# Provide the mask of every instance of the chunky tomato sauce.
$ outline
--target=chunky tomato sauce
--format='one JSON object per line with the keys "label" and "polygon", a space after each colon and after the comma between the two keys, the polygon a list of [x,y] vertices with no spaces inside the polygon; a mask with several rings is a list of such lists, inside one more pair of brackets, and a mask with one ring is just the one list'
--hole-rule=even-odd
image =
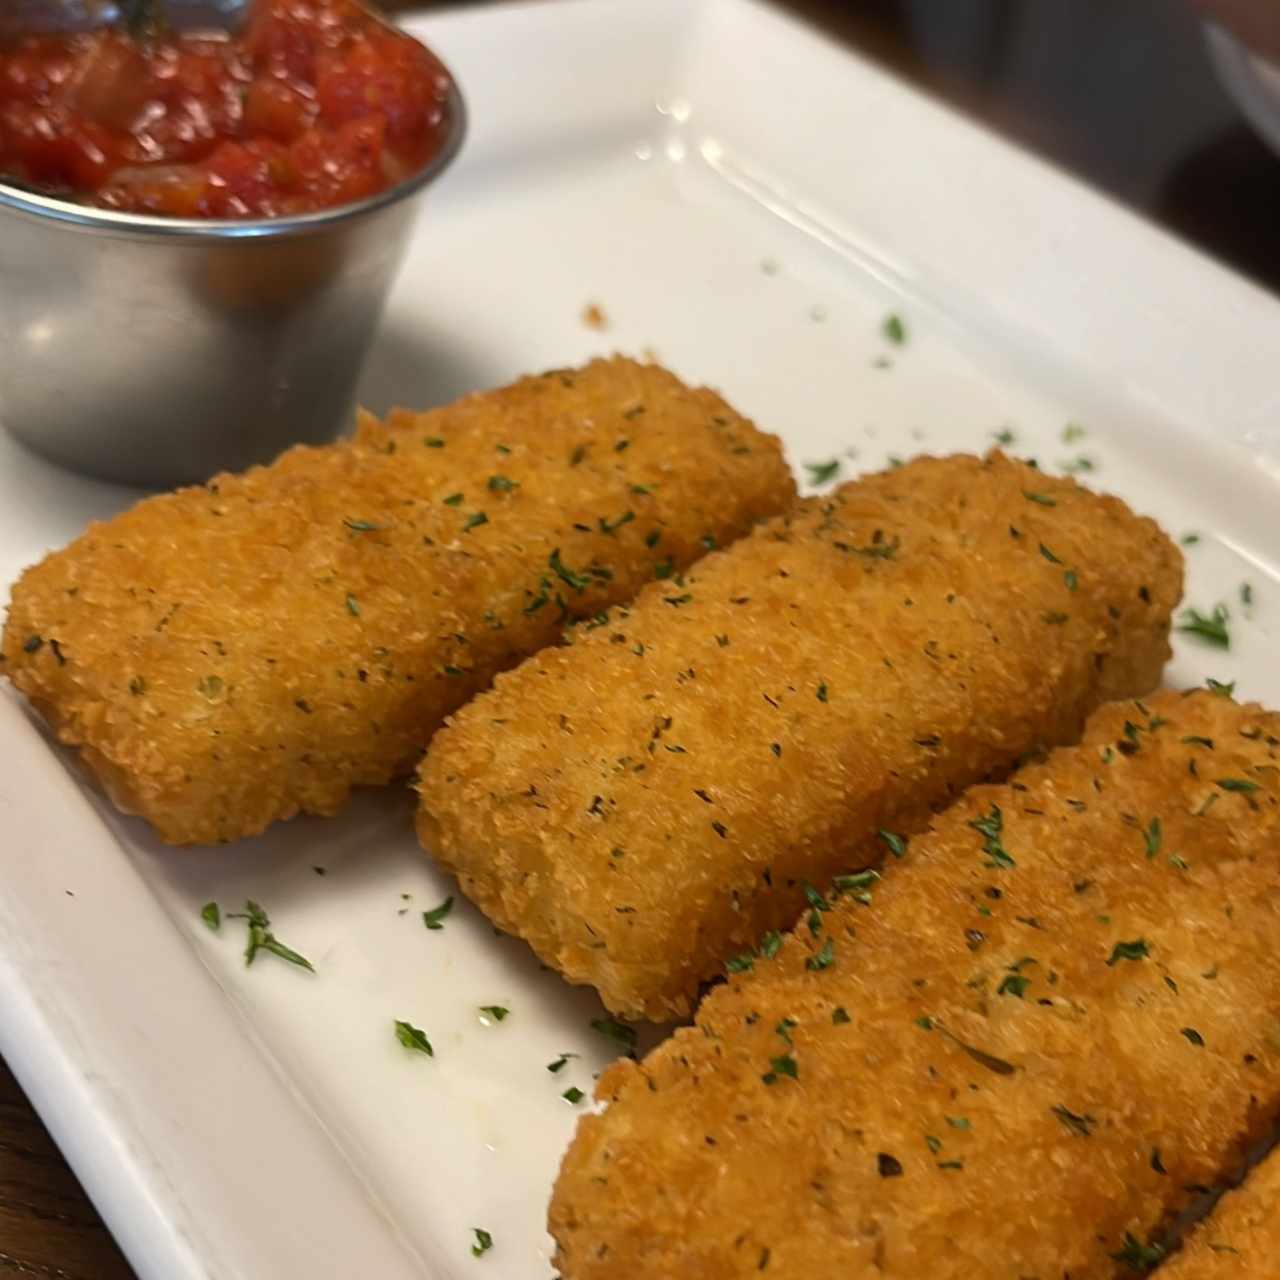
{"label": "chunky tomato sauce", "polygon": [[0,174],[4,179],[73,192],[92,203],[113,209],[208,219],[276,217],[323,209],[367,197],[401,180],[428,162],[444,141],[449,77],[439,60],[418,42],[381,24],[355,0],[259,0],[247,25],[236,35],[174,35],[137,39],[116,31],[69,37],[31,37],[0,52]]}

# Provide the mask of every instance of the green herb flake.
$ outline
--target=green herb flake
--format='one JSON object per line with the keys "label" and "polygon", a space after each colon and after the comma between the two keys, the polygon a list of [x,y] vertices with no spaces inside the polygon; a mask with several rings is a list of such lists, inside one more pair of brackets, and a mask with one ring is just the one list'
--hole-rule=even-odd
{"label": "green herb flake", "polygon": [[1245,582],[1239,586],[1239,597],[1243,606],[1248,607],[1252,605],[1254,598],[1252,584]]}
{"label": "green herb flake", "polygon": [[766,1085],[774,1085],[782,1076],[798,1080],[798,1065],[793,1055],[789,1052],[770,1059],[771,1070],[760,1077]]}
{"label": "green herb flake", "polygon": [[445,505],[452,506],[457,506],[461,504],[464,498],[463,492],[456,492],[447,496],[442,500]]}
{"label": "green herb flake", "polygon": [[476,1242],[470,1247],[473,1257],[479,1258],[493,1248],[494,1241],[491,1233],[482,1228],[474,1227],[472,1229]]}
{"label": "green herb flake", "polygon": [[1215,606],[1211,614],[1207,615],[1194,608],[1189,608],[1182,611],[1181,616],[1182,620],[1176,628],[1179,633],[1197,636],[1211,646],[1226,649],[1230,648],[1230,637],[1227,625],[1230,616],[1225,606],[1220,604]]}
{"label": "green herb flake", "polygon": [[997,995],[1011,995],[1020,999],[1024,998],[1024,994],[1030,984],[1030,979],[1014,973],[1010,973],[1005,976],[997,988]]}
{"label": "green herb flake", "polygon": [[270,920],[261,906],[252,900],[247,900],[245,906],[245,911],[240,913],[228,913],[226,919],[243,919],[247,921],[248,939],[245,954],[246,967],[252,965],[259,951],[266,951],[290,963],[314,973],[314,966],[303,956],[279,941],[270,930]]}
{"label": "green herb flake", "polygon": [[906,855],[908,839],[904,836],[885,829],[879,829],[876,836],[883,842],[894,857],[901,858]]}
{"label": "green herb flake", "polygon": [[983,848],[991,860],[986,864],[989,868],[1008,869],[1016,867],[1017,863],[1004,847],[1002,841],[1003,818],[1000,808],[993,804],[989,813],[984,817],[970,821],[968,825],[984,837]]}
{"label": "green herb flake", "polygon": [[1160,852],[1162,841],[1162,827],[1160,817],[1153,817],[1143,834],[1147,858],[1152,859]]}
{"label": "green herb flake", "polygon": [[347,611],[354,617],[360,617],[360,608],[357,600],[352,594],[348,593],[345,599]]}
{"label": "green herb flake", "polygon": [[395,1020],[394,1025],[395,1034],[399,1043],[407,1049],[415,1052],[419,1052],[429,1057],[434,1057],[434,1050],[429,1040],[424,1032],[407,1021]]}
{"label": "green herb flake", "polygon": [[592,1019],[590,1023],[592,1029],[625,1049],[630,1053],[634,1052],[636,1041],[636,1032],[634,1028],[623,1023],[614,1018],[606,1016],[601,1018]]}
{"label": "green herb flake", "polygon": [[572,1052],[567,1052],[561,1054],[554,1060],[546,1065],[546,1070],[550,1073],[555,1074],[562,1070],[567,1064],[569,1060],[576,1059],[579,1055]]}
{"label": "green herb flake", "polygon": [[423,442],[424,446],[428,448],[435,448],[437,449],[445,447],[445,443],[444,439],[437,437],[424,437]]}
{"label": "green herb flake", "polygon": [[1067,1129],[1077,1136],[1088,1138],[1092,1135],[1092,1127],[1096,1122],[1092,1116],[1076,1114],[1063,1105],[1056,1105],[1051,1108],[1051,1112],[1060,1120]]}
{"label": "green herb flake", "polygon": [[385,526],[363,519],[345,518],[343,522],[346,528],[354,533],[362,533],[383,531]]}
{"label": "green herb flake", "polygon": [[1044,544],[1040,542],[1039,547],[1039,552],[1044,559],[1053,564],[1058,565],[1062,565],[1062,560]]}
{"label": "green herb flake", "polygon": [[815,487],[825,485],[838,477],[843,467],[840,458],[833,458],[823,462],[811,463],[807,462],[803,464],[809,475],[809,484]]}
{"label": "green herb flake", "polygon": [[1233,778],[1216,779],[1216,785],[1226,792],[1249,793],[1259,790],[1259,784],[1245,779]]}
{"label": "green herb flake", "polygon": [[726,962],[726,970],[730,973],[741,973],[751,971],[754,966],[754,957],[751,952],[747,951],[731,957]]}
{"label": "green herb flake", "polygon": [[1023,495],[1026,500],[1047,507],[1057,507],[1057,500],[1039,492],[1029,491],[1024,490]]}
{"label": "green herb flake", "polygon": [[971,1128],[971,1122],[965,1117],[959,1117],[945,1116],[944,1118],[947,1124],[952,1128],[959,1131],[969,1131]]}
{"label": "green herb flake", "polygon": [[828,686],[824,681],[817,686],[816,695],[818,701],[824,703],[829,702],[829,693]]}
{"label": "green herb flake", "polygon": [[450,894],[438,907],[423,912],[423,923],[428,930],[440,930],[444,927],[443,923],[452,910],[454,899]]}
{"label": "green herb flake", "polygon": [[1155,1243],[1144,1244],[1127,1231],[1124,1237],[1122,1248],[1110,1255],[1111,1259],[1136,1271],[1146,1272],[1155,1268],[1163,1259],[1167,1251],[1165,1246]]}
{"label": "green herb flake", "polygon": [[1191,735],[1182,738],[1181,743],[1188,745],[1200,746],[1210,750],[1214,750],[1214,741],[1210,738],[1201,736]]}
{"label": "green herb flake", "polygon": [[996,442],[1002,446],[1012,446],[1016,441],[1016,433],[1011,429],[1006,427],[992,434]]}
{"label": "green herb flake", "polygon": [[43,646],[44,642],[43,638],[39,635],[33,634],[27,638],[22,647],[24,652],[29,655],[36,653]]}
{"label": "green herb flake", "polygon": [[806,969],[813,971],[820,971],[831,967],[834,962],[834,944],[832,938],[828,936],[819,952],[809,957],[806,962]]}
{"label": "green herb flake", "polygon": [[476,512],[469,515],[463,526],[463,531],[468,532],[473,529],[488,523],[488,515],[484,512]]}
{"label": "green herb flake", "polygon": [[837,1006],[832,1012],[831,1020],[834,1025],[838,1025],[851,1023],[852,1019],[846,1009],[842,1006]]}
{"label": "green herb flake", "polygon": [[1132,941],[1123,941],[1116,944],[1107,962],[1108,967],[1114,967],[1120,960],[1135,961],[1148,957],[1150,953],[1148,944],[1145,939],[1139,938]]}
{"label": "green herb flake", "polygon": [[561,1097],[572,1105],[576,1105],[580,1103],[585,1096],[584,1092],[576,1086],[571,1086],[562,1093]]}
{"label": "green herb flake", "polygon": [[1183,534],[1180,539],[1181,546],[1190,547],[1199,543],[1201,539],[1201,535],[1196,532],[1190,532]]}
{"label": "green herb flake", "polygon": [[1186,1038],[1193,1045],[1199,1047],[1203,1047],[1205,1042],[1202,1036],[1196,1029],[1189,1027],[1181,1028],[1180,1034]]}
{"label": "green herb flake", "polygon": [[577,593],[581,594],[592,584],[589,576],[575,572],[563,563],[559,548],[555,548],[548,558],[548,565],[558,578]]}
{"label": "green herb flake", "polygon": [[892,345],[903,346],[907,340],[907,328],[904,321],[898,313],[891,313],[884,320],[882,326],[882,334]]}
{"label": "green herb flake", "polygon": [[770,959],[776,956],[782,944],[782,934],[777,930],[769,930],[762,936],[759,947],[759,953],[763,958]]}
{"label": "green herb flake", "polygon": [[1062,433],[1061,438],[1063,442],[1069,444],[1074,443],[1083,438],[1087,434],[1085,428],[1075,421],[1067,424]]}
{"label": "green herb flake", "polygon": [[933,1135],[926,1134],[923,1139],[931,1153],[935,1155],[939,1153],[943,1144],[940,1138]]}
{"label": "green herb flake", "polygon": [[493,1005],[479,1006],[479,1012],[483,1019],[488,1019],[495,1023],[500,1023],[508,1017],[510,1012],[509,1008],[503,1006]]}
{"label": "green herb flake", "polygon": [[1075,592],[1078,587],[1078,576],[1075,570],[1068,569],[1064,573],[1064,582],[1069,592]]}
{"label": "green herb flake", "polygon": [[933,1019],[927,1015],[923,1015],[914,1019],[914,1024],[921,1029],[927,1031],[931,1031],[935,1029],[935,1025]]}
{"label": "green herb flake", "polygon": [[221,921],[221,913],[218,904],[214,901],[210,901],[201,909],[200,917],[206,926],[212,931],[216,932],[220,929]]}
{"label": "green herb flake", "polygon": [[1206,687],[1213,695],[1229,698],[1234,696],[1236,681],[1222,682],[1208,676],[1206,680]]}
{"label": "green herb flake", "polygon": [[503,474],[496,474],[489,477],[487,484],[489,490],[495,492],[511,492],[518,486],[518,482],[514,481]]}

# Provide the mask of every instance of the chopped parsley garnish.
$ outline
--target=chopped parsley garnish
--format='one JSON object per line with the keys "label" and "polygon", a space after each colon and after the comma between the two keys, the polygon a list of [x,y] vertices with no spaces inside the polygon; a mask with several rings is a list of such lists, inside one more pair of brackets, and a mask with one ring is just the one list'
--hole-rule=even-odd
{"label": "chopped parsley garnish", "polygon": [[592,1029],[626,1049],[630,1053],[634,1052],[636,1041],[636,1033],[635,1029],[611,1017],[603,1017],[590,1020]]}
{"label": "chopped parsley garnish", "polygon": [[480,1257],[491,1249],[494,1242],[491,1233],[482,1228],[474,1227],[472,1229],[475,1236],[475,1242],[471,1247],[471,1252],[474,1257]]}
{"label": "chopped parsley garnish", "polygon": [[770,1059],[771,1070],[762,1075],[761,1079],[767,1085],[773,1085],[783,1076],[798,1080],[798,1065],[793,1055],[789,1052]]}
{"label": "chopped parsley garnish", "polygon": [[1078,578],[1077,573],[1073,570],[1069,569],[1064,572],[1064,582],[1068,590],[1072,592],[1076,591],[1078,587]]}
{"label": "chopped parsley garnish", "polygon": [[451,894],[438,907],[423,912],[423,921],[426,928],[430,930],[439,930],[443,928],[443,921],[451,912],[454,900]]}
{"label": "chopped parsley garnish", "polygon": [[891,343],[898,346],[904,345],[907,339],[907,328],[901,316],[896,313],[890,313],[882,323],[882,332],[885,338]]}
{"label": "chopped parsley garnish", "polygon": [[1039,543],[1039,552],[1049,562],[1058,566],[1063,562],[1044,543]]}
{"label": "chopped parsley garnish", "polygon": [[349,592],[346,596],[346,607],[349,613],[353,616],[360,617],[360,609],[357,599]]}
{"label": "chopped parsley garnish", "polygon": [[476,512],[469,515],[463,526],[464,532],[488,523],[488,518],[486,512]]}
{"label": "chopped parsley garnish", "polygon": [[1200,746],[1210,750],[1214,750],[1214,743],[1212,739],[1202,736],[1190,735],[1181,739],[1183,744]]}
{"label": "chopped parsley garnish", "polygon": [[1148,945],[1145,939],[1139,938],[1132,941],[1123,941],[1116,944],[1107,962],[1108,967],[1112,967],[1121,960],[1136,961],[1146,957],[1150,954]]}
{"label": "chopped parsley garnish", "polygon": [[806,881],[803,885],[803,891],[806,901],[811,908],[823,912],[830,911],[830,904],[818,889]]}
{"label": "chopped parsley garnish", "polygon": [[382,531],[385,526],[362,519],[345,518],[343,522],[346,528],[352,532],[358,533]]}
{"label": "chopped parsley garnish", "polygon": [[245,954],[246,966],[252,965],[259,951],[266,951],[309,971],[315,972],[314,967],[307,959],[278,940],[270,930],[270,921],[264,910],[255,902],[247,900],[244,913],[228,913],[227,919],[246,919],[248,929],[248,941]]}
{"label": "chopped parsley garnish", "polygon": [[1153,817],[1143,834],[1145,843],[1146,855],[1149,859],[1155,857],[1160,851],[1162,843],[1162,827],[1160,817]]}
{"label": "chopped parsley garnish", "polygon": [[487,484],[488,490],[496,492],[511,492],[515,487],[519,484],[503,474],[496,474],[489,477]]}
{"label": "chopped parsley garnish", "polygon": [[740,973],[750,971],[754,965],[754,957],[750,950],[731,957],[726,962],[726,968],[729,973]]}
{"label": "chopped parsley garnish", "polygon": [[548,559],[549,566],[559,579],[572,589],[580,594],[592,584],[589,576],[577,573],[565,565],[562,560],[560,551],[557,547],[550,555]]}
{"label": "chopped parsley garnish", "polygon": [[43,646],[44,642],[43,638],[33,633],[24,643],[22,647],[24,652],[28,654],[34,654]]}
{"label": "chopped parsley garnish", "polygon": [[585,1095],[583,1091],[576,1086],[571,1086],[563,1092],[561,1096],[572,1105],[576,1105],[581,1102]]}
{"label": "chopped parsley garnish", "polygon": [[1007,869],[1016,867],[1016,862],[1002,844],[1002,832],[1003,822],[1001,810],[993,804],[988,816],[970,821],[968,825],[984,837],[983,849],[992,860],[985,865],[992,868]]}
{"label": "chopped parsley garnish", "polygon": [[1201,1034],[1193,1028],[1189,1027],[1181,1028],[1180,1034],[1184,1036],[1192,1045],[1199,1047],[1203,1047],[1205,1042]]}
{"label": "chopped parsley garnish", "polygon": [[1027,491],[1023,490],[1023,496],[1029,501],[1047,507],[1057,507],[1057,500],[1044,494],[1032,491]]}
{"label": "chopped parsley garnish", "polygon": [[971,1127],[970,1121],[965,1117],[959,1117],[945,1116],[944,1118],[950,1127],[959,1131],[968,1131]]}
{"label": "chopped parsley garnish", "polygon": [[1209,676],[1206,680],[1206,687],[1213,695],[1229,698],[1233,697],[1236,685],[1236,681],[1226,682],[1221,682]]}
{"label": "chopped parsley garnish", "polygon": [[762,936],[759,948],[760,955],[765,958],[770,959],[776,955],[782,944],[782,934],[777,930],[770,930]]}
{"label": "chopped parsley garnish", "polygon": [[505,1020],[510,1012],[509,1008],[495,1005],[479,1006],[479,1012],[483,1018],[491,1019],[494,1023],[499,1023]]}
{"label": "chopped parsley garnish", "polygon": [[567,1052],[559,1055],[557,1059],[547,1064],[546,1070],[553,1074],[557,1073],[565,1067],[570,1059],[578,1058],[578,1054],[571,1052]]}
{"label": "chopped parsley garnish", "polygon": [[423,442],[424,446],[430,448],[442,448],[446,445],[444,439],[437,437],[424,437]]}
{"label": "chopped parsley garnish", "polygon": [[654,577],[658,580],[666,580],[672,576],[675,568],[674,563],[669,557],[656,563],[654,569]]}
{"label": "chopped parsley garnish", "polygon": [[214,900],[204,905],[200,913],[201,919],[209,929],[216,932],[220,929],[221,921],[221,914],[218,905]]}
{"label": "chopped parsley garnish", "polygon": [[1022,999],[1026,990],[1030,984],[1030,979],[1014,973],[1008,973],[997,987],[997,995],[1011,995]]}
{"label": "chopped parsley garnish", "polygon": [[1003,446],[1012,446],[1016,441],[1016,433],[1011,429],[1006,427],[997,432],[993,433],[993,437],[997,443]]}
{"label": "chopped parsley garnish", "polygon": [[1063,442],[1068,444],[1073,443],[1083,438],[1086,434],[1085,428],[1077,423],[1073,422],[1068,424],[1064,429],[1061,437]]}
{"label": "chopped parsley garnish", "polygon": [[1182,535],[1180,540],[1181,545],[1188,547],[1198,544],[1201,539],[1201,534],[1194,532],[1189,532]]}
{"label": "chopped parsley garnish", "polygon": [[464,495],[459,491],[447,496],[442,500],[445,505],[454,506],[460,505],[463,500]]}
{"label": "chopped parsley garnish", "polygon": [[1092,1116],[1076,1114],[1061,1104],[1051,1107],[1051,1112],[1060,1120],[1067,1129],[1077,1136],[1086,1138],[1092,1135],[1092,1125],[1096,1123]]}
{"label": "chopped parsley garnish", "polygon": [[885,829],[879,829],[877,833],[878,838],[883,841],[892,855],[898,858],[905,856],[908,838]]}
{"label": "chopped parsley garnish", "polygon": [[1061,625],[1069,621],[1069,614],[1059,611],[1046,611],[1042,616],[1043,621],[1047,624],[1052,625]]}
{"label": "chopped parsley garnish", "polygon": [[1225,606],[1220,604],[1214,607],[1212,614],[1207,615],[1194,608],[1184,609],[1181,615],[1183,620],[1175,629],[1180,633],[1194,635],[1203,639],[1212,646],[1226,649],[1230,647],[1230,637],[1227,627],[1229,615]]}
{"label": "chopped parsley garnish", "polygon": [[864,892],[880,878],[880,873],[871,868],[856,873],[846,874],[835,876],[832,883],[838,892]]}
{"label": "chopped parsley garnish", "polygon": [[926,1031],[932,1031],[935,1027],[933,1020],[929,1015],[922,1015],[914,1020],[916,1026]]}
{"label": "chopped parsley garnish", "polygon": [[837,1006],[832,1013],[832,1023],[836,1025],[847,1024],[852,1021],[846,1009],[842,1006]]}
{"label": "chopped parsley garnish", "polygon": [[1165,1246],[1155,1243],[1143,1244],[1130,1233],[1126,1231],[1122,1248],[1110,1255],[1111,1259],[1137,1271],[1150,1271],[1162,1261],[1167,1251]]}
{"label": "chopped parsley garnish", "polygon": [[1253,601],[1253,589],[1251,583],[1245,582],[1240,585],[1239,592],[1239,597],[1243,605],[1247,607],[1252,605]]}
{"label": "chopped parsley garnish", "polygon": [[809,483],[814,486],[821,486],[837,478],[843,465],[838,457],[824,462],[812,463],[807,462],[803,464],[809,475]]}
{"label": "chopped parsley garnish", "polygon": [[1224,791],[1242,793],[1250,793],[1259,789],[1259,784],[1248,780],[1236,778],[1224,778],[1216,780],[1216,785]]}
{"label": "chopped parsley garnish", "polygon": [[395,1035],[400,1044],[409,1050],[422,1053],[429,1057],[434,1057],[434,1050],[429,1040],[424,1032],[407,1021],[394,1020]]}
{"label": "chopped parsley garnish", "polygon": [[602,517],[598,520],[600,532],[607,534],[613,534],[618,529],[630,523],[636,519],[633,511],[628,510],[612,521]]}
{"label": "chopped parsley garnish", "polygon": [[834,944],[832,939],[829,935],[818,953],[809,957],[806,962],[806,969],[813,971],[820,971],[829,968],[834,962]]}
{"label": "chopped parsley garnish", "polygon": [[824,703],[829,702],[829,695],[828,686],[824,681],[817,686],[816,695],[818,701]]}

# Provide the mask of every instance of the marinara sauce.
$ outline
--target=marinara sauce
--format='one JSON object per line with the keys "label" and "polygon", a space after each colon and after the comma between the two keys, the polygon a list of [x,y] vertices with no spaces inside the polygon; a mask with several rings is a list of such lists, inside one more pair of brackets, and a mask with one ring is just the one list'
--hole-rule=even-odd
{"label": "marinara sauce", "polygon": [[449,75],[437,58],[419,42],[380,23],[355,0],[259,0],[240,33],[131,36],[117,29],[68,37],[32,37],[0,50],[0,175],[5,179],[58,189],[105,208],[162,215],[214,219],[274,218],[329,208],[376,194],[424,166],[444,143]]}

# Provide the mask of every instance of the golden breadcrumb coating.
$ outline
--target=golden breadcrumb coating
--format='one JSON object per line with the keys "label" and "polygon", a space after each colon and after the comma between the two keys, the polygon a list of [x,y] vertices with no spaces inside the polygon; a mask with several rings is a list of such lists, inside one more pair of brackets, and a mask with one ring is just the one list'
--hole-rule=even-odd
{"label": "golden breadcrumb coating", "polygon": [[690,389],[659,367],[614,358],[534,377],[427,413],[393,412],[384,424],[365,417],[357,441],[289,451],[272,465],[144,501],[28,570],[14,588],[2,647],[7,674],[86,760],[120,808],[143,815],[171,843],[212,843],[248,835],[299,811],[333,814],[355,784],[383,784],[411,768],[435,726],[504,668],[559,636],[568,618],[587,617],[632,595],[663,564],[688,565],[713,541],[726,544],[792,501],[795,488],[776,439],[759,432],[711,391]]}
{"label": "golden breadcrumb coating", "polygon": [[1153,688],[1168,654],[1168,617],[1181,592],[1181,555],[1154,523],[1103,496],[996,455],[924,458],[802,503],[733,548],[646,589],[633,605],[567,647],[541,653],[460,712],[434,742],[420,772],[420,838],[494,923],[526,939],[540,957],[575,983],[592,984],[617,1014],[655,1018],[688,1014],[699,985],[767,929],[790,923],[803,901],[803,881],[818,885],[886,850],[876,833],[914,830],[967,785],[1005,770],[1035,746],[1075,740],[1086,716],[1100,701]]}
{"label": "golden breadcrumb coating", "polygon": [[900,1278],[904,1280],[1082,1280],[1135,1275],[1159,1257],[1158,1232],[1204,1186],[1231,1174],[1280,1109],[1280,714],[1204,692],[1109,705],[1092,718],[1084,741],[1018,773],[1009,785],[972,788],[876,882],[856,877],[784,939],[764,939],[753,965],[706,998],[694,1026],[677,1032],[640,1064],[622,1060],[603,1075],[597,1094],[612,1101],[602,1115],[584,1118],[563,1164],[549,1215],[565,1280]]}
{"label": "golden breadcrumb coating", "polygon": [[1280,1275],[1280,1154],[1275,1154],[1250,1173],[1240,1189],[1224,1197],[1209,1217],[1197,1227],[1179,1253],[1158,1273],[1161,1280],[1269,1280]]}

